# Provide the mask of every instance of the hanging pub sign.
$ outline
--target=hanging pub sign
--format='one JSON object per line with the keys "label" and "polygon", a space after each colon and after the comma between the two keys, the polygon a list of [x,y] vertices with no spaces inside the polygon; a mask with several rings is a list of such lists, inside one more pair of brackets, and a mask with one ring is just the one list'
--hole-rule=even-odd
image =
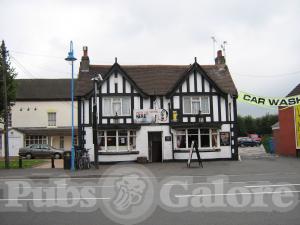
{"label": "hanging pub sign", "polygon": [[171,121],[174,122],[178,122],[179,112],[179,110],[173,110],[171,116]]}
{"label": "hanging pub sign", "polygon": [[133,114],[134,112],[134,123],[168,123],[169,119],[169,114],[167,110],[163,109],[142,109],[138,110],[134,109]]}
{"label": "hanging pub sign", "polygon": [[300,104],[300,95],[287,97],[281,98],[276,98],[257,96],[252,94],[241,92],[239,90],[238,99],[238,100],[244,102],[257,105],[266,106],[280,107],[279,106],[285,107],[292,106]]}

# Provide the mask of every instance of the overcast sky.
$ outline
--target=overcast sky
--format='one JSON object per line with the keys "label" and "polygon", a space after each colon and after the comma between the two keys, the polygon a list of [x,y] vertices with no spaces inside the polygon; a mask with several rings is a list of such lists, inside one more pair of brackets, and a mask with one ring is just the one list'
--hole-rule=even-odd
{"label": "overcast sky", "polygon": [[[27,1],[0,0],[0,39],[4,39],[12,57],[11,62],[18,72],[18,78],[57,78],[70,77],[70,67],[64,60],[67,54],[70,40],[74,42],[75,53],[78,60],[82,55],[82,46],[88,45],[91,64],[112,64],[117,56],[119,64],[192,64],[196,55],[200,64],[213,64],[213,46],[211,36],[217,38],[216,50],[223,41],[227,41],[226,50],[227,63],[238,90],[264,96],[278,97],[285,96],[300,82],[300,0],[246,1],[240,0],[212,1],[194,1],[132,0],[114,1],[110,0],[84,1],[75,0],[69,1],[58,0],[40,1]],[[262,115],[267,112],[276,113],[276,111],[243,104],[239,104],[238,113],[243,115],[250,114],[254,116]],[[79,59],[76,63],[76,71],[78,71]]]}

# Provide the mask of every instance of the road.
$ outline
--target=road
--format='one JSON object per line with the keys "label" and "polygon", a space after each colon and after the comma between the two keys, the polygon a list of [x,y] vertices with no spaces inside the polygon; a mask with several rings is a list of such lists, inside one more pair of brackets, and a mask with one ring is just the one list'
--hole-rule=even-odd
{"label": "road", "polygon": [[199,168],[195,162],[190,170],[182,163],[149,164],[144,167],[136,164],[125,164],[113,166],[107,166],[102,177],[37,179],[16,179],[2,178],[0,185],[1,190],[0,211],[1,224],[42,224],[71,225],[104,224],[137,224],[162,225],[171,224],[175,225],[210,224],[216,225],[243,224],[297,225],[300,220],[300,206],[299,202],[300,186],[300,159],[278,157],[273,159],[259,159],[245,160],[240,162],[230,161],[204,162],[204,169]]}

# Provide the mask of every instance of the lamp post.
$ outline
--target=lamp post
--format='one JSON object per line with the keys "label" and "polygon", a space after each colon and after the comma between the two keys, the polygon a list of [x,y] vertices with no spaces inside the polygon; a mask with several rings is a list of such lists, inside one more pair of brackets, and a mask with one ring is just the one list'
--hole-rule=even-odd
{"label": "lamp post", "polygon": [[74,57],[73,47],[73,43],[74,42],[70,41],[70,50],[68,53],[67,59],[66,57],[65,60],[71,63],[72,78],[71,81],[71,90],[72,112],[72,121],[71,146],[71,170],[74,171],[75,169],[75,157],[74,140],[74,61],[78,60]]}
{"label": "lamp post", "polygon": [[[94,152],[94,160],[95,168],[98,169],[98,130],[98,121],[97,102],[97,97],[99,93],[98,88],[99,84],[99,80],[101,83],[103,80],[102,76],[103,75],[99,74],[98,75],[91,79],[94,83],[94,89],[93,108],[93,134]],[[99,106],[99,110],[101,110],[101,106]]]}

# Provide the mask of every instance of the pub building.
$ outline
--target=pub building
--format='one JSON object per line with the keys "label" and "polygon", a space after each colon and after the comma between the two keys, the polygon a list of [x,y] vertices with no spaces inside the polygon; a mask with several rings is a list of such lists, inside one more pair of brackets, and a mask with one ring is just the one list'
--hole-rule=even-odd
{"label": "pub building", "polygon": [[140,156],[150,162],[161,162],[173,160],[186,160],[193,140],[197,145],[202,159],[238,159],[237,134],[237,111],[236,100],[238,94],[221,50],[216,53],[215,65],[198,65],[196,57],[192,64],[188,65],[120,65],[116,58],[113,65],[91,65],[88,54],[88,48],[83,46],[83,55],[81,59],[75,93],[78,103],[78,144],[90,150],[91,161],[102,162],[136,161]]}

